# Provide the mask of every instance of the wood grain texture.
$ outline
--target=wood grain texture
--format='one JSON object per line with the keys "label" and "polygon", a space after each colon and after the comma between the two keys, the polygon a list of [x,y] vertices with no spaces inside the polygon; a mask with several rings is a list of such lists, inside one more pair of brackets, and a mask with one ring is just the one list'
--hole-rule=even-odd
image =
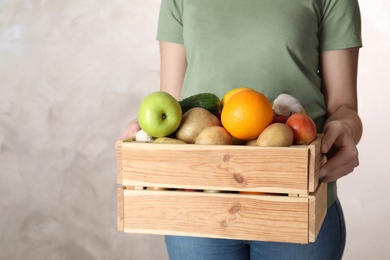
{"label": "wood grain texture", "polygon": [[124,190],[124,232],[150,234],[183,235],[237,239],[243,239],[300,243],[308,243],[308,198],[295,198],[284,196],[266,196],[244,195],[215,193],[211,194],[199,192],[155,191]]}
{"label": "wood grain texture", "polygon": [[313,192],[317,189],[319,182],[319,171],[323,161],[325,155],[321,154],[320,149],[322,137],[322,135],[319,135],[316,140],[311,143],[308,148],[309,148],[309,184],[308,188],[309,192]]}
{"label": "wood grain texture", "polygon": [[121,188],[118,188],[118,204],[117,208],[118,212],[118,217],[117,221],[118,231],[124,231],[124,190],[121,186]]}
{"label": "wood grain texture", "polygon": [[315,192],[309,196],[309,242],[315,242],[323,222],[327,213],[327,183],[320,183],[320,184]]}
{"label": "wood grain texture", "polygon": [[[310,146],[275,147],[261,147],[230,145],[193,145],[159,144],[132,142],[123,142],[118,145],[118,181],[125,187],[119,195],[117,200],[124,204],[118,213],[118,224],[126,232],[148,234],[175,235],[285,242],[306,244],[315,241],[326,213],[326,184],[318,185],[318,173],[321,162],[320,145],[321,135]],[[198,190],[214,190],[218,193],[186,192],[181,189]],[[258,191],[261,195],[253,195]]]}
{"label": "wood grain texture", "polygon": [[253,191],[279,193],[295,193],[308,195],[309,146],[280,147],[276,148],[266,147],[256,147],[233,145],[228,146],[198,145],[152,144],[129,142],[121,145],[122,151],[117,160],[121,160],[121,184],[132,186],[147,186],[171,188],[208,189],[243,191]]}

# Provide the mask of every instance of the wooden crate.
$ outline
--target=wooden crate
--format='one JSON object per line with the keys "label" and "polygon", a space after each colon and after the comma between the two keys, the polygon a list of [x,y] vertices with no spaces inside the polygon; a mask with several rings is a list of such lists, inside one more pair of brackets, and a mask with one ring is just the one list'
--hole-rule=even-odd
{"label": "wooden crate", "polygon": [[[118,170],[117,181],[121,186],[118,190],[118,230],[131,233],[175,235],[299,243],[314,242],[324,219],[327,207],[327,185],[318,182],[318,173],[323,157],[319,152],[320,136],[311,145],[272,148],[234,145],[224,146],[183,144],[161,144],[130,142],[118,142],[117,156]],[[217,193],[209,192],[201,192],[205,190],[218,191]],[[196,190],[191,192],[182,189]]]}

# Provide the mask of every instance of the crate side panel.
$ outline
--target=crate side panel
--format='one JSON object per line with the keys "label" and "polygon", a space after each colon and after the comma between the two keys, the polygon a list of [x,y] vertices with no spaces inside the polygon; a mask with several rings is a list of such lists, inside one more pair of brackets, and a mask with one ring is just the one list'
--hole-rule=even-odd
{"label": "crate side panel", "polygon": [[146,144],[142,145],[136,144],[124,146],[122,154],[123,183],[129,185],[152,186],[174,188],[181,188],[235,190],[246,190],[270,192],[307,193],[308,181],[308,149],[303,148],[273,149],[258,149],[249,147],[231,146],[172,145]]}
{"label": "crate side panel", "polygon": [[315,242],[323,222],[326,216],[327,212],[327,183],[320,183],[316,191],[309,196],[309,242]]}
{"label": "crate side panel", "polygon": [[317,188],[319,184],[319,171],[322,164],[325,158],[325,154],[324,156],[320,151],[321,142],[322,138],[322,135],[319,135],[316,140],[312,142],[309,146],[309,192],[314,192]]}
{"label": "crate side panel", "polygon": [[117,182],[118,184],[122,184],[122,176],[123,172],[122,163],[123,162],[122,157],[122,150],[123,152],[122,146],[123,142],[121,141],[117,141],[116,143],[116,147],[117,165]]}
{"label": "crate side panel", "polygon": [[137,233],[175,235],[187,235],[191,236],[257,240],[299,243],[308,243],[308,200],[304,198],[295,198],[272,196],[261,196],[218,194],[209,195],[205,193],[187,192],[145,191],[125,191],[124,210],[124,232]]}
{"label": "crate side panel", "polygon": [[121,188],[118,188],[118,195],[117,216],[117,225],[118,231],[124,231],[124,190],[121,186]]}

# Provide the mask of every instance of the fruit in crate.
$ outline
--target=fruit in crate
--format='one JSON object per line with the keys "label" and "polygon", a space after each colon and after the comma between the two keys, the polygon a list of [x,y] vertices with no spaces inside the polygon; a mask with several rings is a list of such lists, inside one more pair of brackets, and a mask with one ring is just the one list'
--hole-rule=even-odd
{"label": "fruit in crate", "polygon": [[221,106],[223,109],[224,103],[225,105],[230,98],[231,97],[237,93],[242,91],[245,90],[251,90],[251,88],[247,87],[237,87],[239,88],[235,88],[227,92],[223,97],[221,101]]}
{"label": "fruit in crate", "polygon": [[257,146],[270,147],[287,147],[292,145],[294,137],[292,129],[287,125],[282,123],[273,123],[263,130],[263,131],[259,136],[256,141]]}
{"label": "fruit in crate", "polygon": [[311,118],[307,115],[306,114],[296,113],[297,114],[293,114],[287,119],[286,124],[287,125],[292,129],[294,137],[294,144],[301,145],[307,145],[309,144],[316,139],[317,133],[316,125],[315,124]]}
{"label": "fruit in crate", "polygon": [[233,144],[233,140],[231,135],[226,131],[226,129],[221,126],[212,126],[205,128],[197,137],[194,144],[199,144],[218,145],[231,145]]}
{"label": "fruit in crate", "polygon": [[251,89],[241,91],[235,94],[224,104],[221,114],[221,118],[222,124],[229,133],[236,138],[242,140],[250,140],[258,137],[263,130],[272,122],[274,114],[271,103],[268,100],[263,94],[257,91]]}
{"label": "fruit in crate", "polygon": [[142,130],[143,130],[149,135],[153,137],[160,137],[167,136],[171,134],[177,129],[180,124],[182,117],[182,112],[181,107],[179,103],[173,96],[166,92],[162,91],[158,91],[150,94],[145,97],[142,101],[139,107],[138,112],[138,122]]}
{"label": "fruit in crate", "polygon": [[189,110],[183,114],[181,122],[175,133],[176,138],[190,144],[194,144],[199,134],[206,128],[212,126],[220,126],[221,124],[219,120],[216,116],[206,109],[198,107],[194,107]]}
{"label": "fruit in crate", "polygon": [[181,106],[183,114],[189,110],[190,109],[196,107],[200,107],[205,109],[209,111],[213,114],[216,115],[220,112],[221,106],[221,102],[219,98],[214,94],[210,93],[200,93],[187,97],[178,102]]}

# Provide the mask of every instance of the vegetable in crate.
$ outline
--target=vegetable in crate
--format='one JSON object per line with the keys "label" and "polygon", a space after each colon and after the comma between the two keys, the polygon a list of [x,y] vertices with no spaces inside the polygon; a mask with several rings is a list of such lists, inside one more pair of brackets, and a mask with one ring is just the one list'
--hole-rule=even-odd
{"label": "vegetable in crate", "polygon": [[209,111],[213,114],[216,115],[220,112],[221,106],[221,102],[219,98],[214,94],[210,93],[199,93],[201,94],[196,94],[179,101],[182,111],[183,114],[189,110],[190,109],[196,107],[200,107],[205,109]]}
{"label": "vegetable in crate", "polygon": [[153,143],[160,144],[187,144],[183,141],[175,138],[169,137],[158,137],[160,138],[156,138]]}
{"label": "vegetable in crate", "polygon": [[294,114],[295,113],[300,113],[305,114],[305,111],[299,100],[290,94],[282,93],[274,99],[272,106],[274,113],[273,123],[285,123],[290,115]]}
{"label": "vegetable in crate", "polygon": [[154,141],[154,138],[146,133],[145,131],[141,129],[141,130],[138,131],[135,136],[135,141],[143,142],[147,142],[150,143]]}
{"label": "vegetable in crate", "polygon": [[291,95],[285,93],[281,93],[273,102],[273,106],[272,107],[275,113],[275,114],[288,117],[289,116],[294,113],[300,113],[305,114],[303,107],[298,99]]}
{"label": "vegetable in crate", "polygon": [[256,141],[257,146],[270,147],[287,147],[292,145],[293,143],[293,132],[291,128],[287,125],[282,123],[273,123],[263,130],[261,134],[259,136]]}
{"label": "vegetable in crate", "polygon": [[211,126],[206,128],[202,131],[200,133],[197,137],[195,141],[195,144],[218,145],[232,145],[233,141],[232,136],[228,133],[226,129],[221,126]]}
{"label": "vegetable in crate", "polygon": [[221,124],[218,118],[206,109],[198,107],[194,107],[189,110],[183,115],[181,123],[175,133],[176,138],[183,141],[187,143],[194,144],[198,135],[199,135],[201,131],[208,127],[213,126],[220,126]]}

